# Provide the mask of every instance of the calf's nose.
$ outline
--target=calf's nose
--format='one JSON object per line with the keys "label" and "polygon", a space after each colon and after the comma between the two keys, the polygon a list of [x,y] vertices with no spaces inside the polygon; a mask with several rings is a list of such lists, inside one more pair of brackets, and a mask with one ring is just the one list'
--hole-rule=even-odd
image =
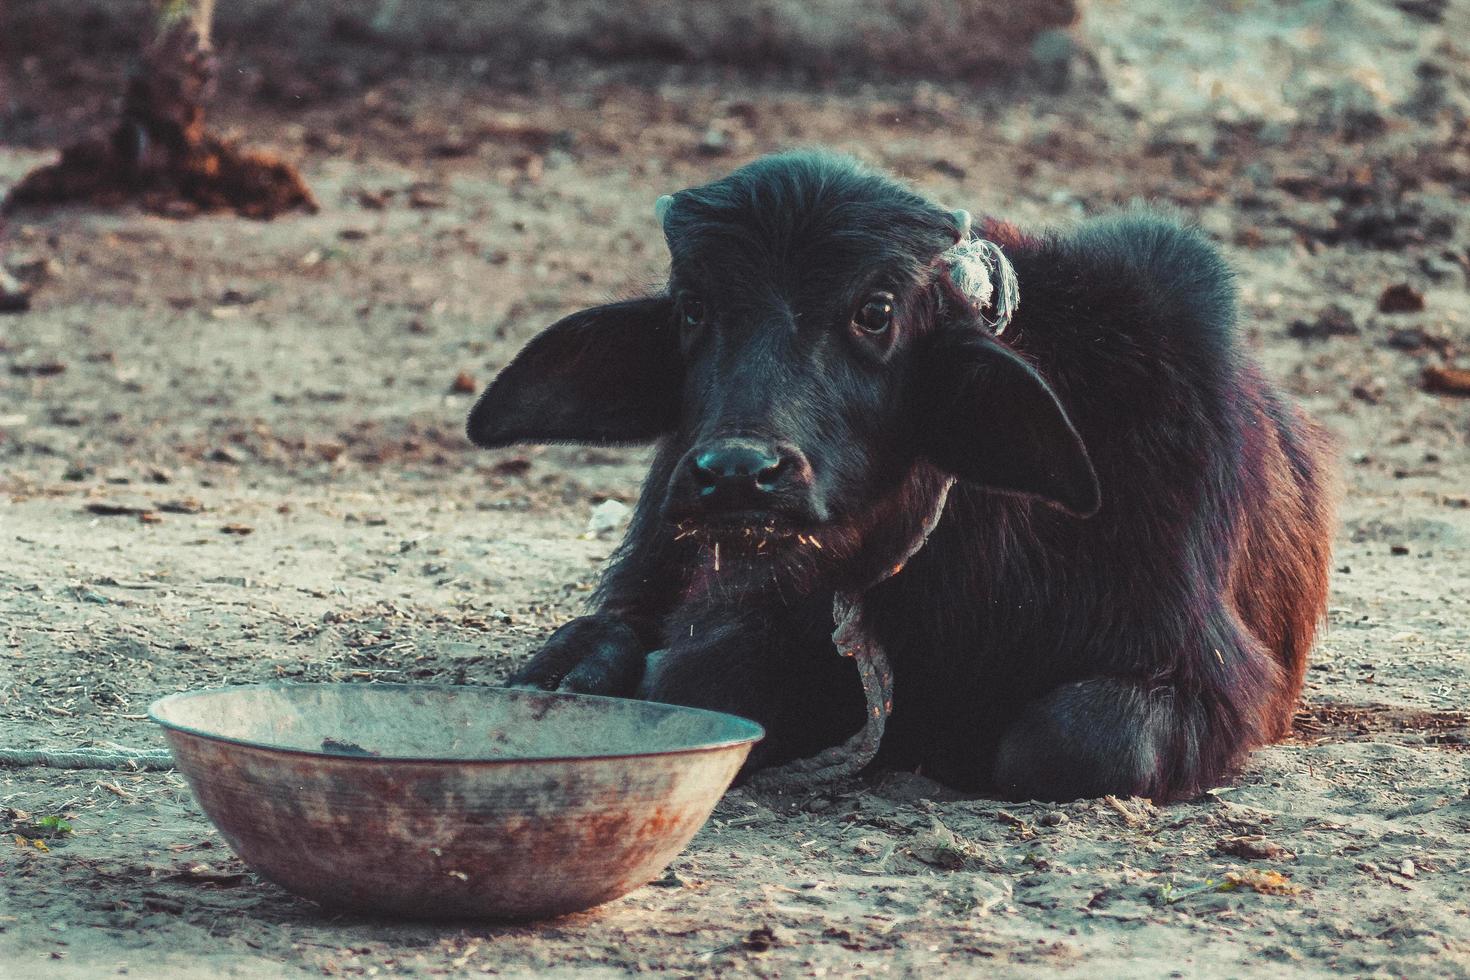
{"label": "calf's nose", "polygon": [[725,490],[738,490],[760,492],[774,490],[787,464],[787,458],[772,448],[734,440],[724,440],[700,448],[690,454],[689,464],[693,478],[701,496],[710,496]]}
{"label": "calf's nose", "polygon": [[750,510],[780,512],[807,516],[814,510],[812,469],[805,456],[794,446],[742,438],[725,437],[698,444],[687,453],[671,481],[667,499],[671,512],[682,517],[694,514],[712,515]]}

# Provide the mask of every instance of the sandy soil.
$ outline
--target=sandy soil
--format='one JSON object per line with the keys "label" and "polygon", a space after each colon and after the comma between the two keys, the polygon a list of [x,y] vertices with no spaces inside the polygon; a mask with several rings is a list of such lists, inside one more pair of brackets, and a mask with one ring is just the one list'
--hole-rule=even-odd
{"label": "sandy soil", "polygon": [[[1108,975],[1467,975],[1470,966],[1470,428],[1470,401],[1421,391],[1422,368],[1470,353],[1470,146],[1464,133],[1394,120],[1374,134],[1287,127],[1210,129],[1205,146],[1154,131],[1101,101],[916,85],[803,87],[777,79],[659,69],[544,68],[502,78],[499,67],[451,59],[286,72],[263,50],[238,52],[215,121],[302,162],[323,211],[273,222],[68,211],[22,217],[8,229],[0,259],[39,282],[32,311],[0,320],[0,744],[8,747],[161,746],[143,711],[157,695],[198,686],[279,678],[493,683],[579,606],[614,541],[583,535],[596,502],[636,496],[642,453],[566,448],[474,453],[459,433],[471,397],[452,390],[461,371],[482,385],[534,331],[565,312],[658,282],[665,256],[650,213],[655,195],[705,180],[758,153],[794,144],[827,143],[891,168],[953,205],[1050,225],[1142,196],[1175,203],[1222,241],[1240,270],[1248,333],[1272,373],[1343,437],[1346,488],[1331,608],[1295,739],[1257,753],[1234,784],[1164,810],[1134,799],[1047,806],[960,798],[912,773],[819,789],[792,799],[733,791],[665,880],[598,910],[537,926],[417,925],[328,915],[255,878],[228,854],[176,775],[0,769],[0,972],[7,976],[558,973],[729,971],[774,976],[1072,971]],[[121,62],[54,71],[31,59],[8,66],[1,188],[102,112]],[[1379,294],[1399,282],[1423,293],[1422,312],[1379,313]],[[45,816],[63,816],[73,832],[33,844]],[[1346,310],[1350,333],[1317,329],[1330,304]]]}

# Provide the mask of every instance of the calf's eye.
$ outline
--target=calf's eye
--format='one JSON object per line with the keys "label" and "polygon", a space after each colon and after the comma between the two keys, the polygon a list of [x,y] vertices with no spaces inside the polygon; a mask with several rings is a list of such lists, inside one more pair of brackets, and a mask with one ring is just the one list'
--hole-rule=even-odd
{"label": "calf's eye", "polygon": [[706,311],[703,302],[695,297],[685,295],[680,301],[681,318],[684,325],[688,327],[698,327],[704,320]]}
{"label": "calf's eye", "polygon": [[878,335],[886,332],[891,328],[895,312],[895,299],[892,293],[878,292],[869,296],[858,310],[853,319],[854,325],[866,333]]}

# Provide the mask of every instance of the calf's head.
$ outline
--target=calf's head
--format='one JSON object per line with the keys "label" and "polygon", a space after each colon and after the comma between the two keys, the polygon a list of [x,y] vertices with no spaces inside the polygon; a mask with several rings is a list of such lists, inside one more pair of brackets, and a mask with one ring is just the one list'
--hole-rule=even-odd
{"label": "calf's head", "polygon": [[1046,381],[989,330],[989,309],[962,288],[950,257],[958,241],[969,238],[969,215],[939,207],[888,178],[838,156],[804,153],[767,157],[712,183],[660,199],[656,208],[672,257],[668,288],[657,295],[588,309],[563,319],[532,340],[484,393],[469,417],[468,434],[480,446],[501,446],[523,441],[617,443],[664,440],[668,484],[657,489],[662,516],[683,534],[755,549],[822,548],[825,540],[858,546],[918,471],[942,472],[1008,493],[1032,495],[1084,516],[1097,508],[1097,481],[1078,434]]}

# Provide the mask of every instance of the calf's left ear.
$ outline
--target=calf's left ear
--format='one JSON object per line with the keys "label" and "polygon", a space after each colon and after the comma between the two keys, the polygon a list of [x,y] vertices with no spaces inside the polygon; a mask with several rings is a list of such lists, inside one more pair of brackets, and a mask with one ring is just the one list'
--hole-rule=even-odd
{"label": "calf's left ear", "polygon": [[678,425],[683,374],[671,300],[664,296],[610,304],[581,311],[560,320],[532,339],[482,394],[468,417],[467,434],[472,442],[487,449],[522,442],[577,442],[608,444],[648,442],[672,430]]}
{"label": "calf's left ear", "polygon": [[915,355],[910,383],[913,427],[920,455],[954,476],[1000,491],[1034,496],[1083,518],[1093,515],[1101,505],[1098,479],[1082,439],[1051,387],[1029,364],[993,338],[955,329],[932,335]]}

